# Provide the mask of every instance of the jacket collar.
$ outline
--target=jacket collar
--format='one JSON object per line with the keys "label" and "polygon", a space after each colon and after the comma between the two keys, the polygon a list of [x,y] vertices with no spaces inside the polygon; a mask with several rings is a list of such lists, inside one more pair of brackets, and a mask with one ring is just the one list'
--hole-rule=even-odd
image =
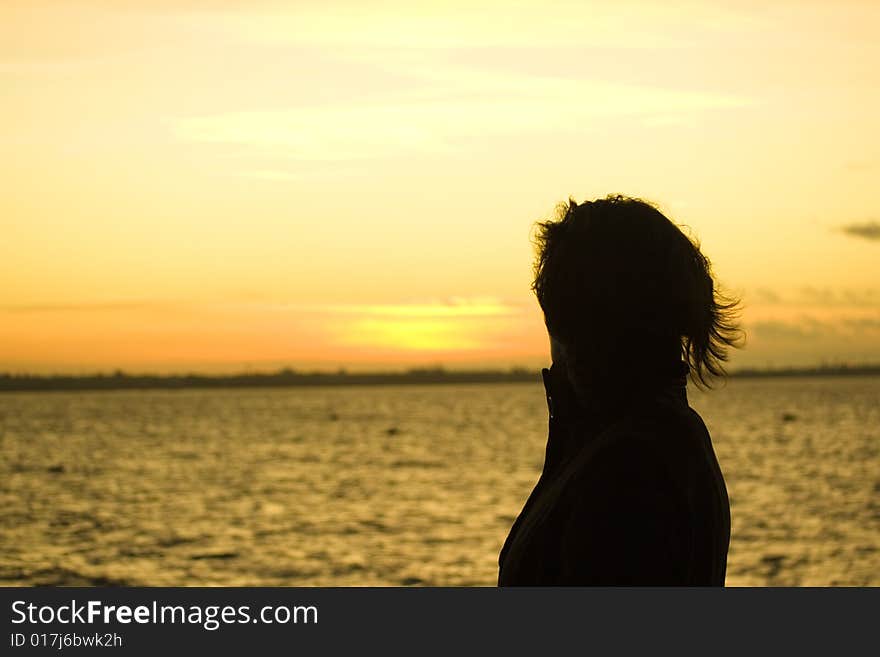
{"label": "jacket collar", "polygon": [[568,379],[567,373],[556,365],[541,369],[549,413],[549,431],[545,462],[545,470],[552,468],[573,455],[582,445],[607,427],[648,404],[662,402],[688,407],[686,385],[689,368],[684,362],[680,362],[664,371],[650,373],[644,372],[628,381],[589,388],[582,386],[575,388]]}

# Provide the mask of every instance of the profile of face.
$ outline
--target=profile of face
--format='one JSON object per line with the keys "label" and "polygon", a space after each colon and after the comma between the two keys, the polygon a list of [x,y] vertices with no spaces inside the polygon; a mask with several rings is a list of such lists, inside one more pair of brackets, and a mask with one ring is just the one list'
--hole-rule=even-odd
{"label": "profile of face", "polygon": [[552,362],[559,365],[564,365],[566,359],[565,350],[565,346],[551,335],[549,336],[550,342],[550,350]]}

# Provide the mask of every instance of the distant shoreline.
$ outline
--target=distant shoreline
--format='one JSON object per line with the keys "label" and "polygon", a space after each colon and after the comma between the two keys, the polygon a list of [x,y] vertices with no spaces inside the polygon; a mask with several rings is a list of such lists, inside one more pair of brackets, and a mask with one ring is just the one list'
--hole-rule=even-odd
{"label": "distant shoreline", "polygon": [[[488,370],[462,371],[439,368],[425,368],[398,372],[379,372],[349,373],[343,370],[338,372],[300,372],[288,369],[272,373],[249,373],[229,375],[206,375],[192,374],[170,375],[139,375],[117,371],[111,374],[77,375],[54,375],[0,374],[0,392],[43,391],[83,391],[210,388],[247,388],[435,384],[472,383],[504,383],[541,382],[540,369],[514,368],[507,370]],[[880,364],[852,366],[841,365],[806,368],[743,369],[732,372],[730,378],[822,377],[833,376],[880,376]]]}

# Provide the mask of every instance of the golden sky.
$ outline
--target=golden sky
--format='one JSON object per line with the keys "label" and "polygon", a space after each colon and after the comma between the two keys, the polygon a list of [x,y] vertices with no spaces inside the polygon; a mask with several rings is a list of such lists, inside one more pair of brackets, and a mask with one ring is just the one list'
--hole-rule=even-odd
{"label": "golden sky", "polygon": [[127,0],[2,0],[0,18],[0,371],[86,371],[120,367],[135,371],[268,369],[280,366],[355,369],[440,364],[454,367],[536,365],[549,359],[542,321],[531,291],[531,226],[570,194],[580,201],[616,192],[648,198],[699,238],[723,285],[743,296],[749,341],[734,366],[880,361],[880,79],[880,4],[874,1],[690,2],[403,2]]}

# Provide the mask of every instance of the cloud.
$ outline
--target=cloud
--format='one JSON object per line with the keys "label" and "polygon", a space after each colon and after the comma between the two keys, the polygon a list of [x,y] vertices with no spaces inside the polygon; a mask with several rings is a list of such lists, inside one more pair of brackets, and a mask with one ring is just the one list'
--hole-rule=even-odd
{"label": "cloud", "polygon": [[473,45],[491,47],[511,45],[546,46],[572,45],[681,48],[696,42],[707,42],[720,35],[749,33],[766,26],[766,21],[752,13],[691,1],[669,5],[648,0],[624,0],[614,4],[576,0],[529,0],[511,3],[505,0],[448,0],[415,3],[405,0],[386,0],[380,3],[366,3],[361,0],[345,0],[333,3],[317,2],[282,3],[255,11],[212,12],[207,23],[205,12],[190,11],[192,23],[241,40],[282,45],[291,43],[343,46],[438,48],[459,48]]}
{"label": "cloud", "polygon": [[757,306],[766,308],[775,306],[806,310],[834,309],[838,312],[849,309],[857,312],[861,309],[880,309],[880,288],[873,287],[851,288],[839,288],[802,286],[797,289],[782,290],[768,287],[749,288],[742,293],[747,306],[751,308]]}
{"label": "cloud", "polygon": [[844,320],[845,325],[856,330],[874,331],[875,332],[880,331],[880,315],[873,317],[865,317],[851,318]]}
{"label": "cloud", "polygon": [[811,365],[821,362],[876,362],[880,356],[880,314],[867,315],[861,316],[851,316],[818,318],[802,315],[797,317],[755,320],[746,324],[749,341],[746,349],[733,355],[738,366],[762,366],[781,363]]}
{"label": "cloud", "polygon": [[850,161],[844,164],[843,168],[848,171],[869,171],[877,169],[880,165],[878,162],[867,160],[858,160],[854,161]]}
{"label": "cloud", "polygon": [[518,316],[523,314],[524,310],[521,306],[513,305],[491,297],[483,298],[479,297],[471,298],[455,297],[444,300],[434,300],[394,304],[270,304],[263,307],[279,310],[290,310],[301,314],[340,315],[364,317],[414,318],[485,318]]}
{"label": "cloud", "polygon": [[166,308],[174,304],[165,302],[133,300],[135,301],[113,301],[103,302],[69,303],[25,304],[0,306],[0,312],[15,314],[46,313],[58,313],[109,312],[138,310],[154,308]]}
{"label": "cloud", "polygon": [[303,180],[305,176],[301,173],[280,169],[259,169],[257,170],[247,170],[234,174],[242,177],[265,180],[286,181],[299,181]]}
{"label": "cloud", "polygon": [[782,303],[782,297],[778,292],[769,288],[763,287],[755,290],[751,296],[756,302],[764,304],[777,304]]}
{"label": "cloud", "polygon": [[194,301],[126,300],[101,302],[26,304],[0,306],[0,313],[20,314],[51,313],[129,312],[146,310],[167,311],[187,309],[193,311],[227,311],[256,314],[268,311],[292,313],[298,316],[342,316],[408,318],[486,318],[522,316],[526,310],[522,307],[494,297],[452,297],[444,299],[417,300],[398,303],[353,303],[311,304],[239,300],[235,299]]}
{"label": "cloud", "polygon": [[756,336],[763,340],[781,340],[785,341],[811,339],[838,334],[833,323],[818,321],[811,318],[801,318],[796,320],[786,321],[776,320],[760,321],[749,324],[747,329],[750,336]]}
{"label": "cloud", "polygon": [[743,108],[753,104],[750,99],[733,95],[584,80],[573,83],[569,79],[536,76],[482,73],[441,67],[429,69],[403,70],[419,81],[413,88],[386,96],[380,101],[320,106],[304,105],[282,109],[238,111],[170,119],[168,126],[178,139],[189,142],[220,143],[247,147],[267,154],[280,153],[297,160],[322,162],[353,161],[418,153],[442,154],[464,150],[473,139],[545,134],[568,130],[598,130],[601,122],[637,117],[644,119],[681,116],[708,111]]}
{"label": "cloud", "polygon": [[880,241],[880,222],[876,221],[868,221],[861,223],[854,223],[842,226],[841,231],[850,236],[873,241]]}

